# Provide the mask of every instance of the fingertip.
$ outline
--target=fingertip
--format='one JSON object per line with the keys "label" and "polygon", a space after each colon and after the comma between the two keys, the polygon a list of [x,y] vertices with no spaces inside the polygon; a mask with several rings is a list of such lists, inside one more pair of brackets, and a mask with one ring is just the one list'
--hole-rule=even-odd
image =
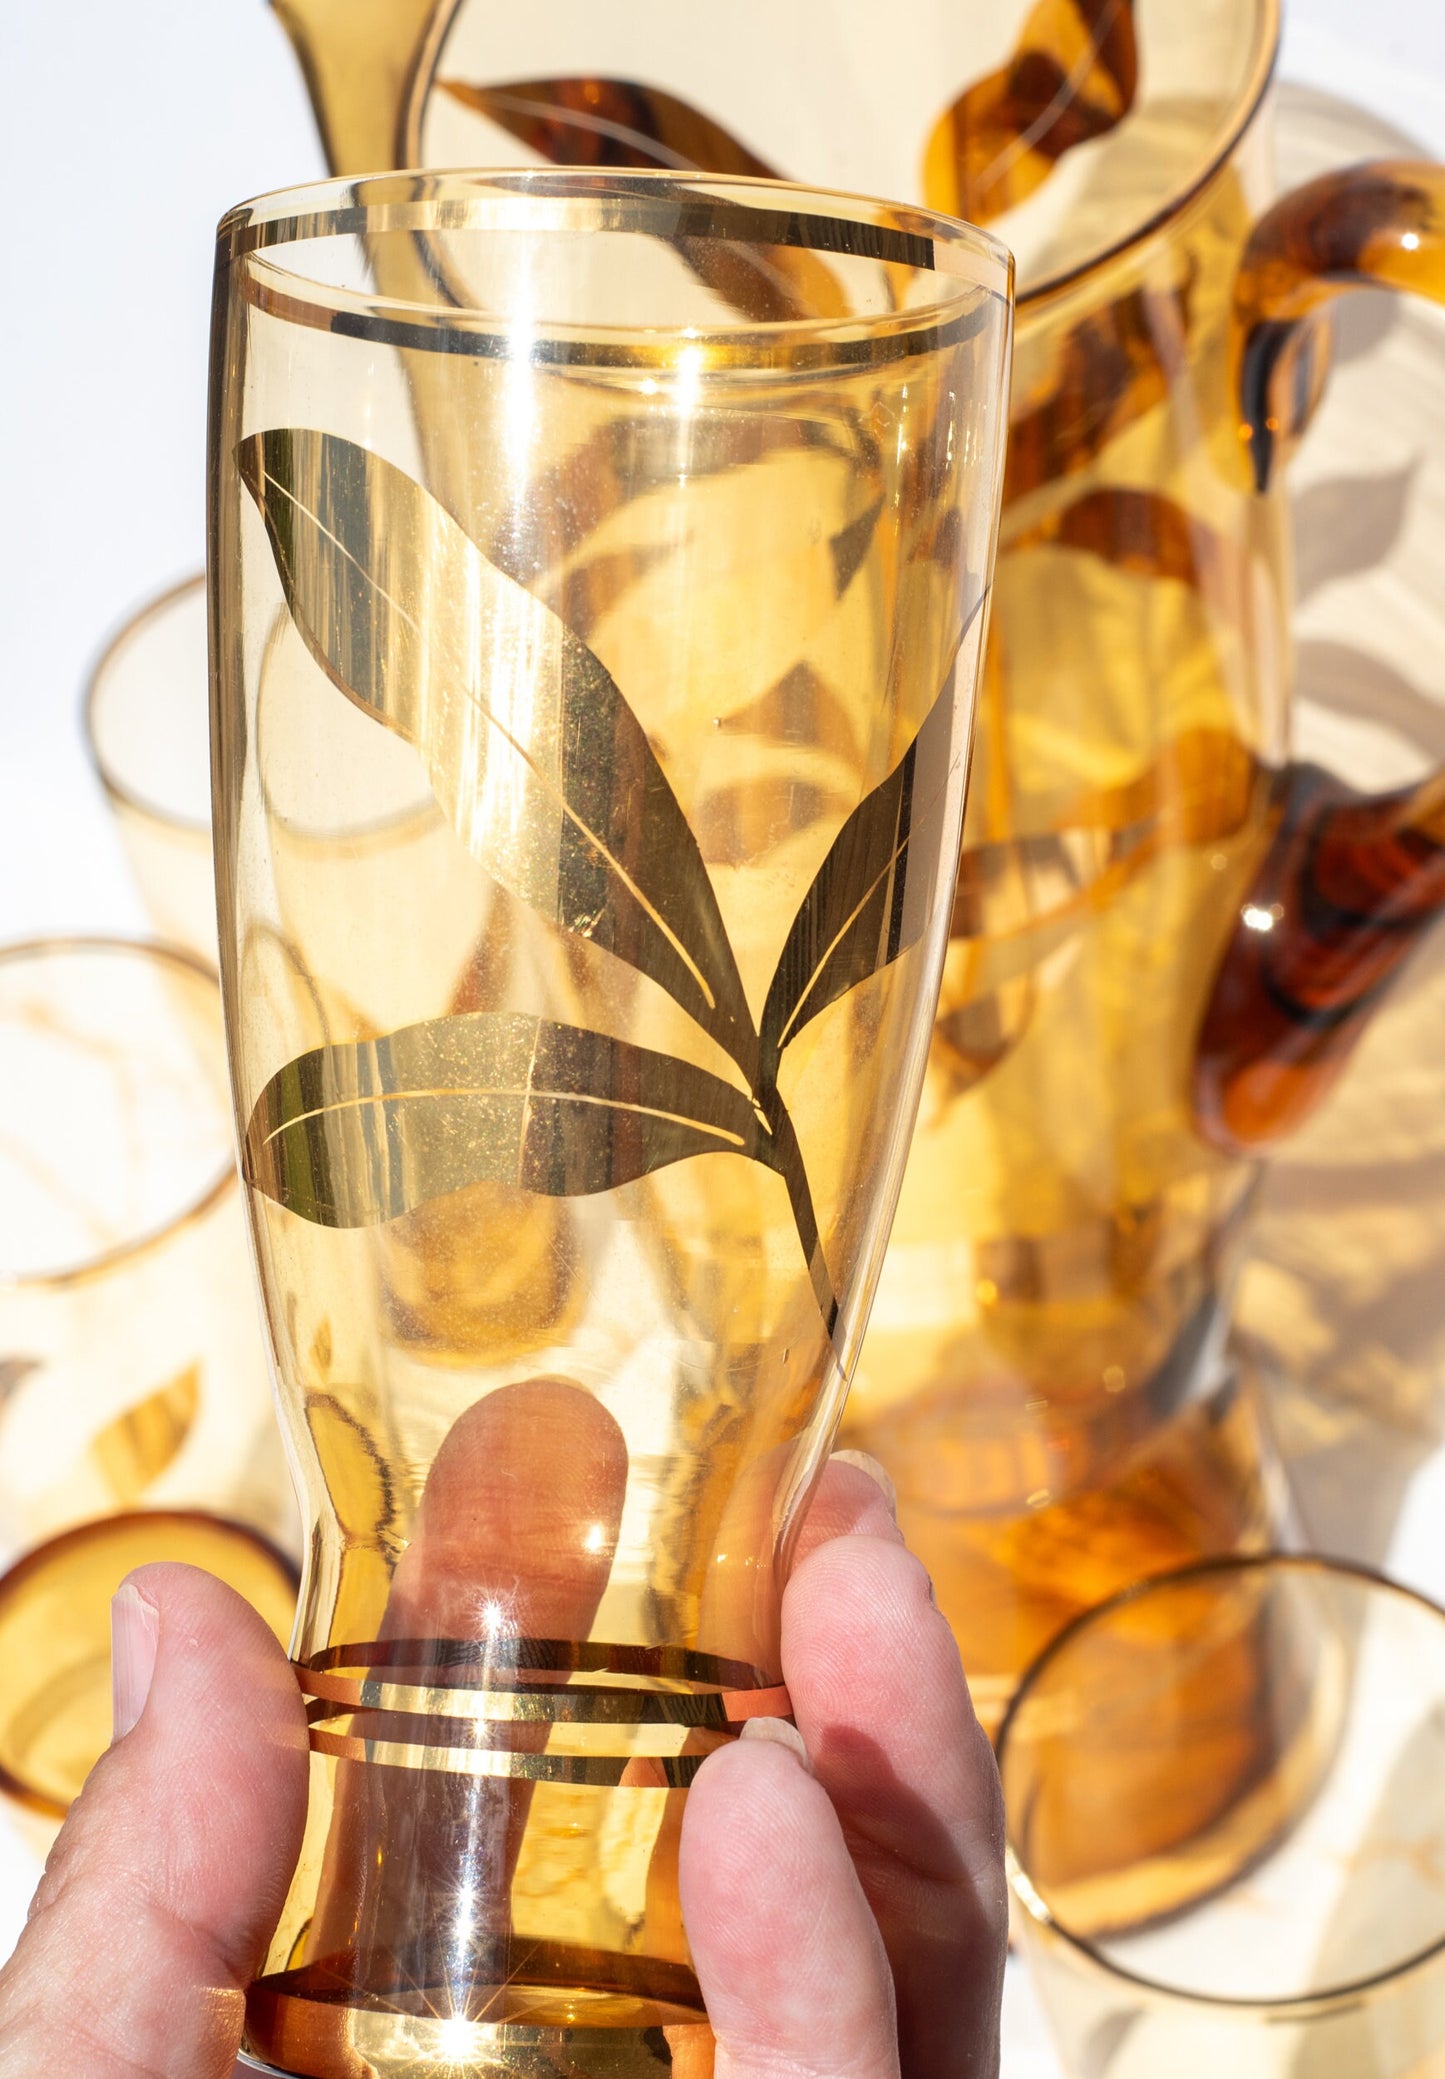
{"label": "fingertip", "polygon": [[802,1734],[791,1720],[775,1717],[758,1717],[743,1723],[740,1737],[744,1740],[770,1741],[782,1747],[793,1756],[808,1773],[812,1773],[811,1763]]}
{"label": "fingertip", "polygon": [[[992,1750],[977,1721],[954,1634],[938,1609],[929,1572],[899,1538],[852,1532],[826,1540],[803,1558],[790,1577],[782,1601],[782,1659],[797,1722],[811,1754],[840,1727],[873,1726],[881,1743],[907,1757],[910,1771],[925,1764],[931,1751],[945,1772],[977,1777],[982,1756],[993,1779]],[[988,1797],[982,1785],[974,1793],[979,1805]]]}
{"label": "fingertip", "polygon": [[890,1487],[876,1461],[861,1453],[835,1453],[825,1466],[799,1532],[793,1562],[794,1571],[820,1546],[840,1537],[864,1535],[900,1545],[904,1542],[896,1521]]}
{"label": "fingertip", "polygon": [[1001,1795],[992,1750],[974,1712],[953,1634],[935,1604],[927,1571],[904,1546],[872,1535],[834,1538],[815,1550],[789,1581],[783,1604],[782,1657],[793,1708],[819,1780],[841,1818],[865,1894],[877,1913],[898,1997],[898,2032],[905,2068],[921,2074],[949,2069],[960,2040],[977,2043],[985,2063],[997,2036],[997,1999],[1007,1934]]}
{"label": "fingertip", "polygon": [[835,1465],[849,1465],[865,1473],[880,1488],[895,1523],[897,1519],[897,1489],[891,1475],[880,1461],[870,1453],[859,1450],[844,1448],[833,1452],[830,1462]]}
{"label": "fingertip", "polygon": [[144,1708],[153,1675],[158,1641],[159,1609],[137,1581],[128,1577],[116,1592],[111,1602],[112,1744],[123,1739],[133,1730]]}

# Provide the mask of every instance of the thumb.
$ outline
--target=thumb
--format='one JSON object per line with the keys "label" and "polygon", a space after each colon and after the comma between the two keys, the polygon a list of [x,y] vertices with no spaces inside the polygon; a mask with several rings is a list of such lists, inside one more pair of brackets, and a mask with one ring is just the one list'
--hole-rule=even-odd
{"label": "thumb", "polygon": [[139,1569],[121,1586],[113,1612],[117,1738],[90,1776],[55,1845],[15,1953],[0,1975],[0,2079],[31,2079],[38,2071],[84,2073],[87,2079],[229,2079],[241,2032],[245,1987],[260,1967],[300,1844],[305,1809],[307,1736],[304,1709],[288,1663],[265,1623],[240,1596],[197,1569],[167,1563]]}

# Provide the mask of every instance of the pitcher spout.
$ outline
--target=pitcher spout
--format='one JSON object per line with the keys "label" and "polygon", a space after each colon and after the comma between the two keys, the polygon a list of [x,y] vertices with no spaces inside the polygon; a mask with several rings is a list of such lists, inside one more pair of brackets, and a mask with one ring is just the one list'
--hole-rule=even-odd
{"label": "pitcher spout", "polygon": [[328,166],[335,174],[408,166],[416,156],[412,141],[418,133],[420,105],[436,54],[459,0],[271,0],[295,49],[305,78]]}

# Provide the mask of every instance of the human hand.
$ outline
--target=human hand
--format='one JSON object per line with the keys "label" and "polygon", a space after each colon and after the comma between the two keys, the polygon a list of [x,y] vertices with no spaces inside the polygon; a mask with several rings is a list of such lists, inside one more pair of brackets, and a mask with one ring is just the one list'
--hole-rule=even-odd
{"label": "human hand", "polygon": [[[718,2043],[718,2079],[927,2079],[995,2073],[1006,1920],[999,1797],[992,1756],[973,1716],[952,1638],[873,1478],[838,1459],[828,1466],[805,1526],[783,1607],[783,1661],[800,1737],[769,1720],[707,1760],[689,1793],[681,1854],[682,1909]],[[134,1575],[117,1598],[117,1736],[61,1831],[15,1954],[0,1976],[0,2079],[57,2071],[87,2079],[227,2079],[239,2041],[246,1985],[259,1969],[299,1845],[306,1795],[306,1720],[289,1667],[267,1628],[231,1590],[190,1568],[156,1565]]]}

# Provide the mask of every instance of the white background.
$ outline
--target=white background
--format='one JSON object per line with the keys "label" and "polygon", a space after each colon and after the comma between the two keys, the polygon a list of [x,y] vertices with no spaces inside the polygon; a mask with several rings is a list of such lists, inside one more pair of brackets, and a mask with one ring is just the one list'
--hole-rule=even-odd
{"label": "white background", "polygon": [[[277,20],[256,0],[0,0],[1,190],[9,197],[0,300],[0,939],[74,929],[145,929],[143,917],[86,762],[78,721],[81,681],[103,638],[138,601],[202,562],[204,413],[211,240],[216,219],[235,200],[324,171],[295,61]],[[1373,107],[1445,158],[1445,0],[1292,0],[1281,72]],[[1005,2079],[1042,2079],[1055,2071],[1019,1981],[1011,1980]],[[0,1956],[10,1949],[34,1867],[0,1827]]]}
{"label": "white background", "polygon": [[[144,920],[88,770],[78,724],[79,687],[104,636],[144,597],[203,561],[204,406],[212,234],[219,215],[238,199],[324,172],[295,60],[277,18],[257,0],[0,0],[0,79],[5,87],[0,153],[7,217],[0,310],[0,939],[75,928],[144,929]],[[1445,0],[1289,0],[1283,71],[1373,106],[1445,157]]]}

